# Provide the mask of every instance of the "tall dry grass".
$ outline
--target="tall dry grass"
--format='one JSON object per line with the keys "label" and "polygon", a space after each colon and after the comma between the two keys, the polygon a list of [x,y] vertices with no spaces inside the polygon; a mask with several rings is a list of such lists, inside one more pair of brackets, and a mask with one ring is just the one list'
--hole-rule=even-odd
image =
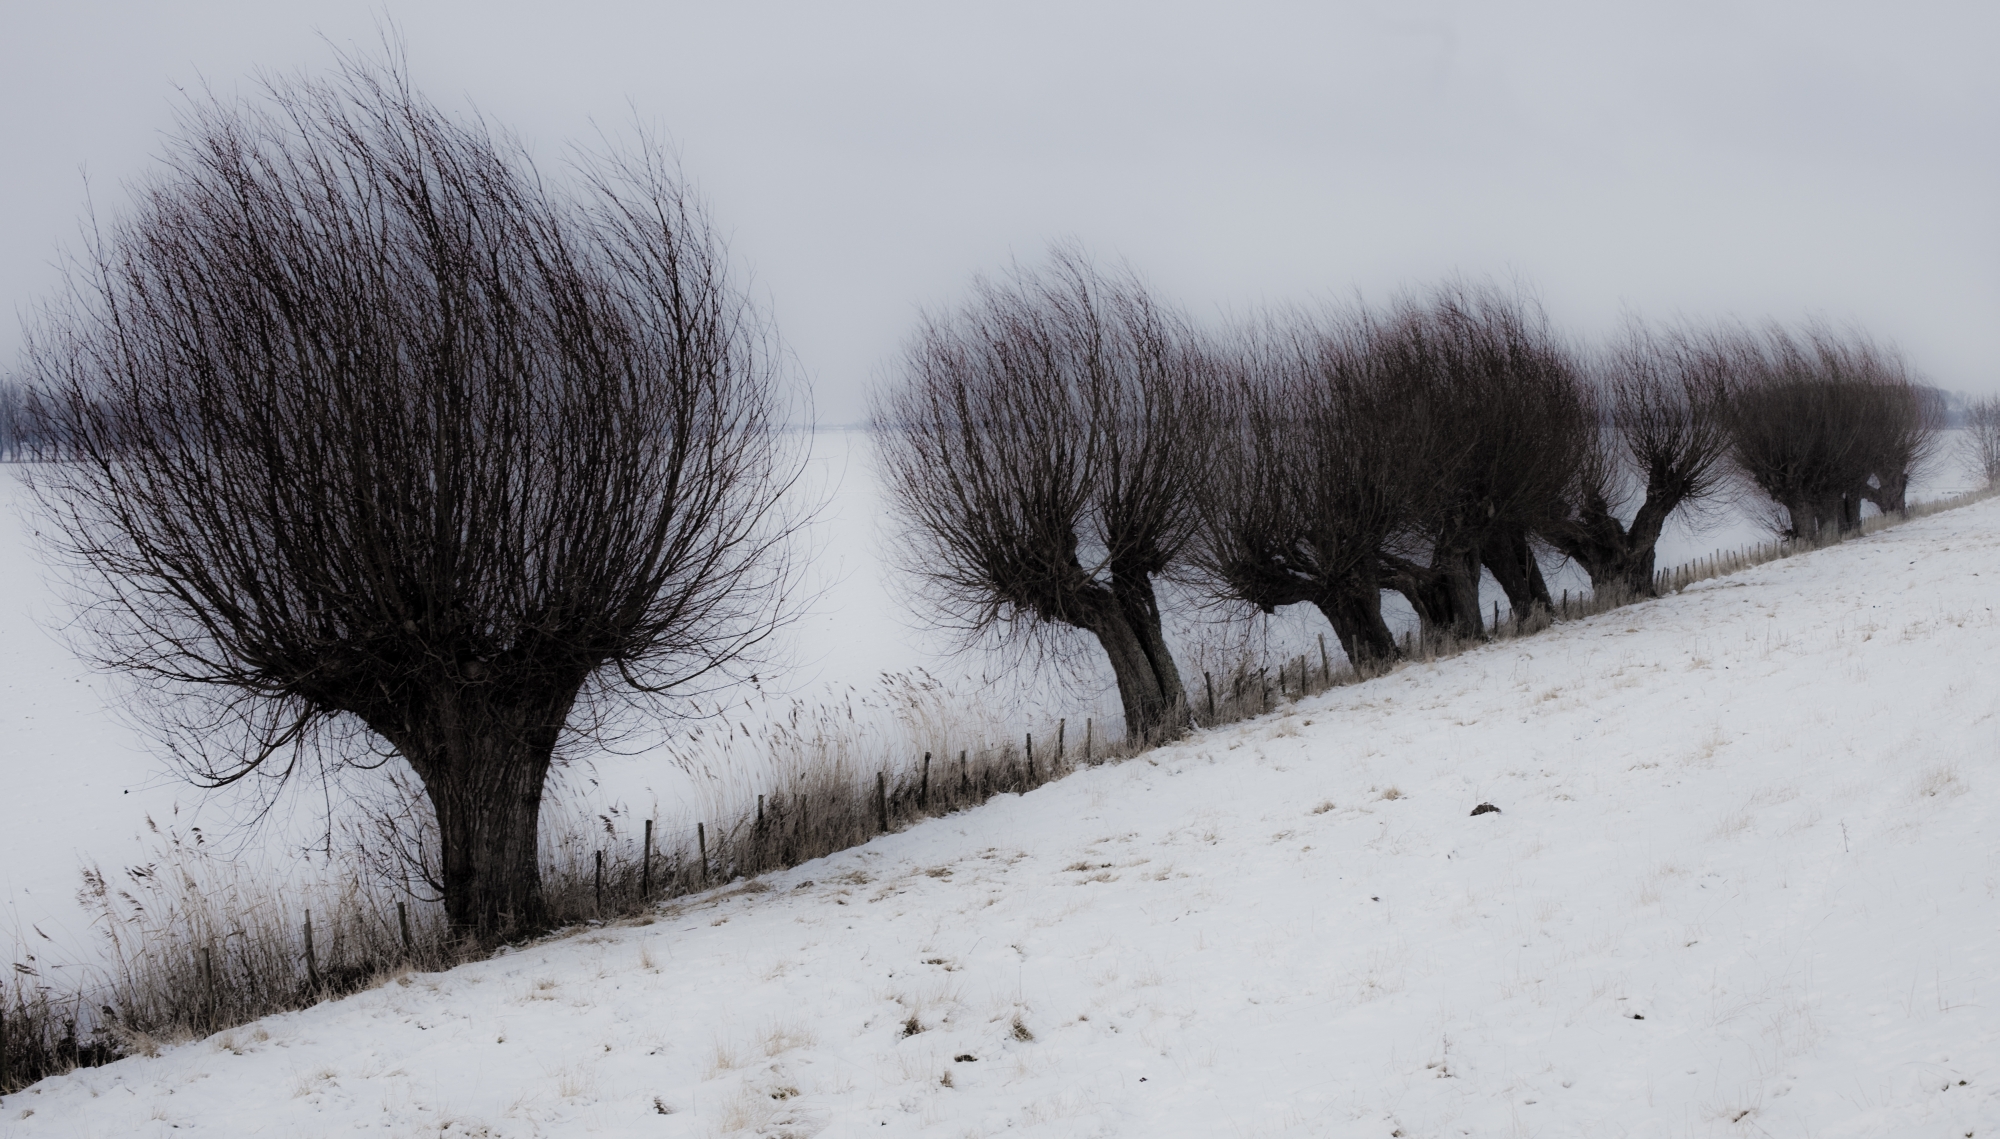
{"label": "tall dry grass", "polygon": [[[423,886],[419,854],[413,858],[362,856],[366,845],[424,848],[423,834],[384,835],[380,818],[361,821],[348,831],[350,856],[303,877],[295,868],[282,883],[265,869],[214,851],[197,833],[153,826],[155,856],[143,866],[85,871],[79,897],[104,946],[101,961],[54,967],[17,935],[12,974],[0,981],[0,1095],[56,1073],[194,1039],[265,1016],[378,985],[407,971],[445,969],[474,956],[475,948],[450,941],[442,908]],[[668,759],[710,773],[707,801],[690,817],[647,819],[616,805],[593,812],[558,799],[544,809],[542,888],[558,933],[567,927],[646,918],[653,904],[845,850],[881,833],[1040,785],[1087,763],[1123,758],[1134,745],[1109,739],[1094,718],[1075,729],[1065,720],[1018,730],[1019,721],[917,673],[886,677],[870,697],[827,703],[792,701],[757,731],[746,726],[667,747]]]}

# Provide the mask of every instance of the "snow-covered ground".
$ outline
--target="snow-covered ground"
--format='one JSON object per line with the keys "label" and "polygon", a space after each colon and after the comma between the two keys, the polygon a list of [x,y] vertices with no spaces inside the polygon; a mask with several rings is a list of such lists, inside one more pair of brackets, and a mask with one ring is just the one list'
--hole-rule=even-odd
{"label": "snow-covered ground", "polygon": [[1685,593],[1315,698],[1273,715],[883,838],[865,847],[664,909],[653,923],[599,929],[38,1085],[0,1103],[0,1134],[11,1136],[321,1135],[946,1136],[1966,1136],[2000,1129],[2000,620],[2000,499],[1696,587]]}

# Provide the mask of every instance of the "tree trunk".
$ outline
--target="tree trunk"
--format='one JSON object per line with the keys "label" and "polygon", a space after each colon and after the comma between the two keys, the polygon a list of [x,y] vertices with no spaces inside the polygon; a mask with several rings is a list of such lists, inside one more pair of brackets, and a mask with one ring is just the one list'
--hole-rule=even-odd
{"label": "tree trunk", "polygon": [[1514,612],[1524,616],[1537,605],[1547,610],[1554,606],[1527,535],[1523,534],[1495,534],[1482,545],[1481,560],[1504,591]]}
{"label": "tree trunk", "polygon": [[1097,637],[1109,660],[1119,692],[1128,738],[1151,740],[1167,729],[1169,715],[1175,703],[1185,703],[1168,696],[1140,634],[1133,626],[1123,606],[1113,604],[1107,607],[1091,631]]}
{"label": "tree trunk", "polygon": [[1404,595],[1419,618],[1422,636],[1428,639],[1446,632],[1465,638],[1482,638],[1484,626],[1478,599],[1479,567],[1476,553],[1455,554],[1440,548],[1430,566],[1425,566],[1385,553],[1382,558],[1383,580],[1388,587]]}
{"label": "tree trunk", "polygon": [[1819,527],[1819,521],[1813,507],[1807,499],[1802,496],[1780,499],[1781,504],[1786,511],[1790,524],[1786,536],[1799,540],[1810,541],[1816,537]]}
{"label": "tree trunk", "polygon": [[1657,586],[1655,573],[1656,549],[1651,543],[1642,547],[1630,549],[1611,569],[1606,581],[1601,585],[1596,575],[1592,575],[1593,591],[1614,590],[1622,598],[1633,599],[1657,595]]}
{"label": "tree trunk", "polygon": [[1815,496],[1802,496],[1782,501],[1791,519],[1791,536],[1809,542],[1830,541],[1839,534],[1858,527],[1859,496],[1835,493]]}
{"label": "tree trunk", "polygon": [[1909,477],[1906,471],[1889,471],[1876,474],[1877,485],[1868,496],[1883,514],[1907,514],[1907,492]]}
{"label": "tree trunk", "polygon": [[1590,578],[1593,591],[1602,598],[1636,598],[1656,595],[1654,575],[1657,543],[1666,520],[1680,504],[1682,495],[1672,487],[1653,487],[1628,526],[1620,521],[1600,499],[1587,503],[1577,517],[1551,528],[1545,536],[1561,553],[1583,567]]}
{"label": "tree trunk", "polygon": [[1873,495],[1872,488],[1864,487],[1841,496],[1839,525],[1842,535],[1858,531],[1860,527],[1862,503]]}
{"label": "tree trunk", "polygon": [[480,684],[432,700],[417,732],[400,725],[375,729],[398,749],[419,776],[434,813],[439,841],[438,879],[452,936],[490,945],[547,928],[548,914],[539,879],[539,814],[554,747],[575,693],[553,700],[508,700]]}
{"label": "tree trunk", "polygon": [[1122,575],[1113,571],[1113,591],[1154,676],[1160,704],[1147,725],[1148,738],[1157,740],[1177,736],[1184,725],[1187,702],[1184,684],[1163,635],[1161,616],[1149,575],[1135,573]]}
{"label": "tree trunk", "polygon": [[1450,608],[1449,627],[1452,634],[1465,639],[1482,639],[1486,633],[1479,595],[1481,566],[1477,549],[1461,551],[1440,551],[1435,563],[1441,571],[1444,595],[1448,599]]}
{"label": "tree trunk", "polygon": [[1315,599],[1314,603],[1334,629],[1337,639],[1351,666],[1358,672],[1364,672],[1372,665],[1386,664],[1399,658],[1400,651],[1381,614],[1381,584],[1372,574],[1357,574],[1354,580],[1343,582],[1336,588]]}
{"label": "tree trunk", "polygon": [[452,932],[489,945],[546,928],[548,916],[539,878],[538,839],[539,813],[549,762],[546,752],[541,757],[497,755],[462,779],[451,776],[425,780],[426,790],[437,816],[440,840],[440,878],[447,916]]}

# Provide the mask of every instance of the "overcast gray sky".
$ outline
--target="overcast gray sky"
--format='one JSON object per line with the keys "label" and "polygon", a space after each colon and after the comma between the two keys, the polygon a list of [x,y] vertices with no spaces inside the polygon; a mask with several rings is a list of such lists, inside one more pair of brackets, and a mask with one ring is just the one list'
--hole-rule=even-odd
{"label": "overcast gray sky", "polygon": [[[0,292],[16,315],[52,286],[57,249],[76,240],[87,172],[100,212],[117,211],[121,184],[153,161],[182,85],[236,91],[259,69],[326,68],[334,44],[372,43],[386,18],[402,31],[417,83],[446,107],[475,105],[554,161],[567,141],[643,119],[665,129],[813,383],[823,423],[858,419],[865,385],[891,361],[919,306],[950,303],[975,271],[1039,256],[1052,238],[1075,237],[1104,258],[1122,257],[1200,316],[1359,289],[1371,297],[1454,273],[1531,281],[1559,320],[1585,334],[1610,330],[1623,314],[1851,319],[1896,342],[1942,387],[2000,390],[2000,3],[1984,2],[1298,3],[599,3],[180,0],[174,3],[0,0]],[[0,362],[15,358],[18,318],[0,326]]]}

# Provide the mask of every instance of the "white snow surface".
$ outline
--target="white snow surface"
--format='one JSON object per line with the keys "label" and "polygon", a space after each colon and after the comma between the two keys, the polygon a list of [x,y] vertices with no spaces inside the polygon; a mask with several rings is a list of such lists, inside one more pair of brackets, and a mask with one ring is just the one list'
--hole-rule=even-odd
{"label": "white snow surface", "polygon": [[38,1085],[0,1103],[0,1134],[11,1136],[321,1135],[940,1136],[1964,1136],[2000,1128],[2000,621],[2000,499],[1602,616],[1316,697],[1269,716],[885,837],[863,847],[662,909],[652,922],[594,929]]}

